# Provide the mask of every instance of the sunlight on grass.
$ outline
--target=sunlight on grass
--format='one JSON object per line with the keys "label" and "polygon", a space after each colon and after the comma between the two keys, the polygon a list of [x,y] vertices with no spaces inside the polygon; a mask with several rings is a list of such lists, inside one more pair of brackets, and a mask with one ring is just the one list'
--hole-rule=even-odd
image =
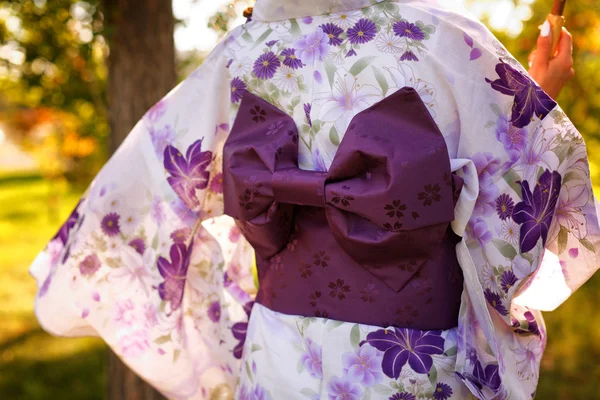
{"label": "sunlight on grass", "polygon": [[101,399],[104,393],[105,365],[105,348],[100,340],[88,338],[79,339],[55,338],[42,331],[35,318],[32,308],[36,289],[35,282],[27,272],[30,263],[56,231],[63,219],[67,217],[80,196],[59,185],[52,186],[38,177],[5,177],[0,177],[0,269],[3,284],[0,293],[0,319],[2,327],[0,331],[0,398],[36,400],[55,398],[66,399]]}

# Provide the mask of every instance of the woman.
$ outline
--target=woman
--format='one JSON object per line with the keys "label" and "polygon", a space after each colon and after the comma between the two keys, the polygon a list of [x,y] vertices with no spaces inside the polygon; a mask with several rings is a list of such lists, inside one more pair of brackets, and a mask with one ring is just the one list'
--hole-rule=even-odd
{"label": "woman", "polygon": [[[85,197],[30,270],[40,283],[35,310],[44,329],[59,335],[100,335],[135,371],[171,398],[296,399],[398,399],[533,398],[546,334],[540,311],[556,308],[597,269],[598,226],[583,139],[552,98],[571,76],[571,37],[563,31],[558,56],[550,59],[550,29],[544,24],[530,71],[549,93],[545,93],[482,24],[430,1],[322,0],[257,0],[252,21],[232,31],[198,70],[147,113],[94,181]],[[249,269],[256,252],[258,293]]]}

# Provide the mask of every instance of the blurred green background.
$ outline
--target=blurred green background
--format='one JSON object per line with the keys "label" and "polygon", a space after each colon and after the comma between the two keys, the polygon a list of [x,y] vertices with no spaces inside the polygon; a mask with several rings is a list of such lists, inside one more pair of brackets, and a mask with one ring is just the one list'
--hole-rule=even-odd
{"label": "blurred green background", "polygon": [[[106,375],[106,351],[100,340],[55,338],[43,333],[32,312],[35,284],[27,272],[28,266],[73,207],[81,193],[106,159],[109,133],[106,97],[109,46],[105,37],[111,28],[105,21],[100,0],[15,0],[0,2],[0,278],[0,399],[104,399]],[[600,301],[600,278],[599,273],[558,310],[545,315],[549,334],[548,347],[544,356],[537,399],[600,399],[600,319],[597,314]],[[595,181],[599,183],[600,143],[600,6],[596,0],[571,0],[567,6],[567,27],[574,36],[576,77],[557,100],[586,138]],[[464,0],[465,5],[491,28],[515,56],[526,66],[528,53],[534,48],[538,30],[551,6],[552,0]],[[179,17],[175,39],[178,49],[177,63],[180,79],[200,63],[204,55],[201,47],[217,40],[224,30],[239,22],[240,0],[237,7],[227,7],[228,0],[174,0],[174,7],[185,10],[203,9],[195,18]],[[207,28],[206,39],[198,43],[193,24]]]}

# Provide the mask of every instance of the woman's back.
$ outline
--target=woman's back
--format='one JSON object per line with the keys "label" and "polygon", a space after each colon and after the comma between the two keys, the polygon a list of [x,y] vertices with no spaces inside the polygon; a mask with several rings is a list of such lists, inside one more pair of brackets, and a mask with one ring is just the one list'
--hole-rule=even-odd
{"label": "woman's back", "polygon": [[[142,376],[174,398],[211,398],[236,391],[239,398],[403,399],[428,398],[529,398],[535,393],[540,359],[546,336],[540,310],[556,307],[597,269],[595,250],[598,228],[583,141],[563,113],[480,23],[426,1],[258,1],[251,21],[231,32],[201,67],[146,115],[94,182],[85,199],[31,269],[40,284],[36,310],[44,327],[59,334],[98,333]],[[249,272],[252,255],[250,244],[256,249],[259,281],[258,297]],[[56,313],[63,316],[60,323],[48,319]]]}

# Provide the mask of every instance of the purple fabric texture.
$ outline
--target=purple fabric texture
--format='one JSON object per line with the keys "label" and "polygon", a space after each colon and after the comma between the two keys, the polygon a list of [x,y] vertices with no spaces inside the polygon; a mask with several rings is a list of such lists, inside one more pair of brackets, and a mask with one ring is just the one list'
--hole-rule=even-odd
{"label": "purple fabric texture", "polygon": [[298,132],[293,119],[279,109],[249,92],[244,95],[233,128],[224,148],[224,173],[225,213],[235,218],[241,231],[256,250],[260,286],[257,301],[270,309],[287,314],[324,317],[356,323],[424,329],[447,329],[456,326],[462,290],[462,274],[456,258],[455,246],[459,239],[448,226],[454,217],[454,205],[463,182],[452,174],[445,141],[418,94],[411,88],[403,88],[354,117],[328,172],[308,171],[298,169]]}

